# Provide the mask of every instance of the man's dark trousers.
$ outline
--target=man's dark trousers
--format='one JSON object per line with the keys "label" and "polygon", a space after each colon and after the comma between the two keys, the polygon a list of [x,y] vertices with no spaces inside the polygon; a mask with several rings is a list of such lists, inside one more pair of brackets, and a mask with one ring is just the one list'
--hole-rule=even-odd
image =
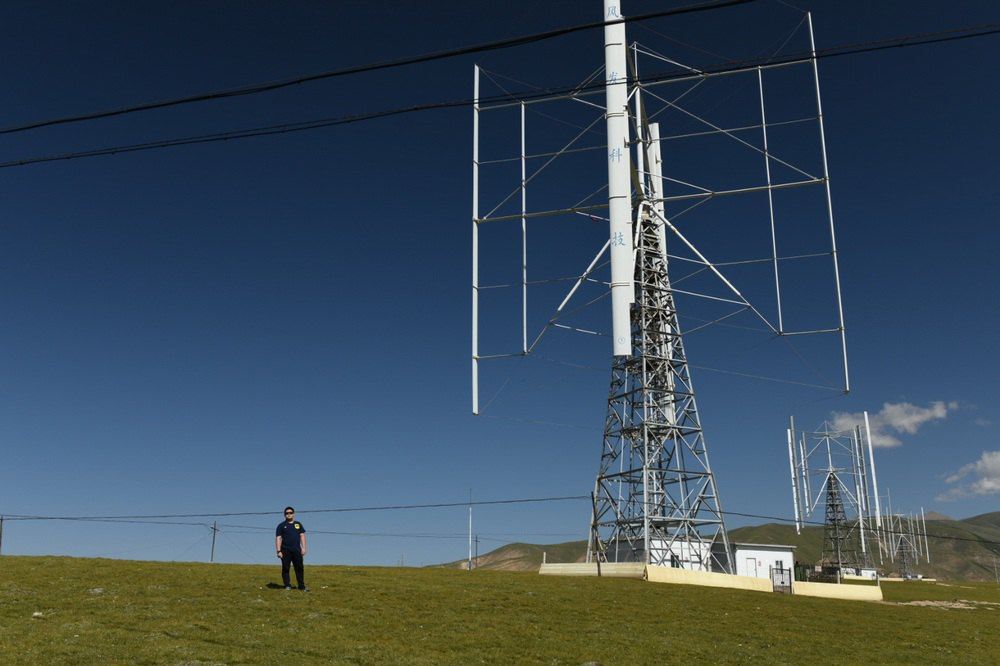
{"label": "man's dark trousers", "polygon": [[295,573],[299,589],[305,589],[303,558],[301,552],[283,548],[281,549],[282,557],[282,577],[284,586],[290,587],[290,574],[289,572],[290,566],[294,565]]}

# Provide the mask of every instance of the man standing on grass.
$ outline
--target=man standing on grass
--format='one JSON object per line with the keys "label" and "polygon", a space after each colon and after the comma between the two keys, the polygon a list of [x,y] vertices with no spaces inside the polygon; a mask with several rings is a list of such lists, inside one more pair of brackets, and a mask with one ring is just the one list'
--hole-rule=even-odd
{"label": "man standing on grass", "polygon": [[282,561],[282,577],[285,590],[291,590],[289,569],[293,563],[299,590],[308,591],[304,581],[304,568],[303,559],[307,552],[307,546],[305,530],[301,523],[295,520],[295,511],[293,507],[289,506],[284,509],[284,519],[277,527],[275,544],[278,558]]}

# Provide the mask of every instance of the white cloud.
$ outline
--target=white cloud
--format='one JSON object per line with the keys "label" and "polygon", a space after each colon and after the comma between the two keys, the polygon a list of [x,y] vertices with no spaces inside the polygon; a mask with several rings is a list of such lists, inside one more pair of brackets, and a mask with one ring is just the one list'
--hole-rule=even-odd
{"label": "white cloud", "polygon": [[988,419],[984,418],[976,418],[974,421],[975,425],[982,427],[988,427],[992,425],[992,421]]}
{"label": "white cloud", "polygon": [[979,460],[961,467],[958,471],[946,478],[945,482],[949,484],[955,484],[971,476],[971,480],[956,486],[941,495],[936,499],[947,501],[972,495],[990,495],[1000,493],[1000,450],[994,451],[984,451]]}
{"label": "white cloud", "polygon": [[[959,408],[958,402],[934,401],[925,408],[908,402],[892,403],[884,403],[880,411],[869,415],[872,439],[872,444],[876,447],[893,447],[902,446],[902,441],[896,434],[914,435],[926,423],[946,418],[949,413]],[[834,430],[852,430],[855,426],[864,424],[863,413],[832,412],[831,419]]]}

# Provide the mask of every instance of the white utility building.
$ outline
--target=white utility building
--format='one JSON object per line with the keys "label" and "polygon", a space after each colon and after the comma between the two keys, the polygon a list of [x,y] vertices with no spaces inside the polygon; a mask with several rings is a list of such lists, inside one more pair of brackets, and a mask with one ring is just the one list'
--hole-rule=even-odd
{"label": "white utility building", "polygon": [[771,569],[792,569],[794,565],[794,554],[795,546],[785,545],[742,543],[732,543],[733,558],[737,575],[761,578],[771,578]]}

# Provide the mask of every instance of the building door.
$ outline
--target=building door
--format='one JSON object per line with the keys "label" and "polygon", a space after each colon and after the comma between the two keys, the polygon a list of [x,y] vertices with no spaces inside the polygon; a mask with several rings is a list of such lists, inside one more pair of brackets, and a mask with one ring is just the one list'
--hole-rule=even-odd
{"label": "building door", "polygon": [[757,562],[755,558],[746,558],[746,575],[752,577],[757,577]]}

